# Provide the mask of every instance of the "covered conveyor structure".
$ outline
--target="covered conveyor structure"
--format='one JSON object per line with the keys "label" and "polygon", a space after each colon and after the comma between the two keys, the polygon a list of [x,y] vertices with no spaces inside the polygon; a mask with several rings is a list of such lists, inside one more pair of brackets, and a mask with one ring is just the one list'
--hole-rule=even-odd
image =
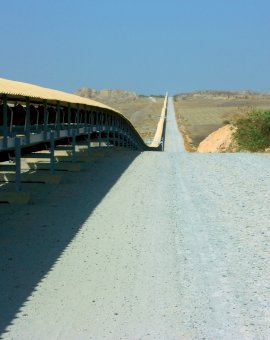
{"label": "covered conveyor structure", "polygon": [[[20,82],[0,78],[0,163],[0,182],[15,182],[16,195],[12,192],[0,192],[0,202],[29,202],[29,195],[21,191],[21,182],[48,183],[60,183],[61,175],[55,175],[55,171],[79,171],[81,162],[86,161],[82,154],[78,155],[76,151],[76,144],[87,146],[89,157],[92,143],[96,146],[114,146],[137,151],[156,151],[163,150],[163,136],[165,125],[164,121],[167,107],[167,94],[165,99],[163,108],[154,141],[151,145],[147,146],[132,124],[123,114],[112,108],[96,101],[71,94]],[[49,175],[43,174],[40,170],[50,170]],[[22,158],[25,171],[22,174]],[[84,158],[79,161],[77,157]]]}
{"label": "covered conveyor structure", "polygon": [[81,136],[87,136],[91,139],[97,139],[101,144],[102,140],[107,145],[123,146],[132,150],[144,150],[148,149],[141,137],[131,123],[124,115],[110,107],[93,100],[70,94],[29,84],[9,80],[0,78],[0,160],[7,159],[9,152],[15,149],[16,138],[19,138],[19,143],[22,149],[34,147],[37,149],[39,144],[42,150],[44,144],[51,144],[53,131],[53,137],[56,142],[60,140],[67,142],[75,138],[77,139]]}

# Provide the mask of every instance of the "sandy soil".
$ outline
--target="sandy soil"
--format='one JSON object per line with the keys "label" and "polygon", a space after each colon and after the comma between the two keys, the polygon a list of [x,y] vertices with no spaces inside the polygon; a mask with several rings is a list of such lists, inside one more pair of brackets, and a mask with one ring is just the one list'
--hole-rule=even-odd
{"label": "sandy soil", "polygon": [[235,127],[230,124],[228,124],[224,126],[213,132],[202,141],[199,145],[196,151],[202,153],[207,152],[229,152],[234,150],[235,148],[233,138],[233,132],[235,131]]}
{"label": "sandy soil", "polygon": [[33,191],[33,204],[27,207],[0,206],[1,258],[0,310],[3,339],[171,339],[270,339],[269,244],[270,240],[269,225],[270,157],[266,155],[244,154],[205,154],[177,152],[183,149],[176,127],[171,104],[168,119],[165,152],[146,152],[141,154],[132,152],[111,153],[85,168],[80,174],[66,174],[64,183],[58,186],[25,185],[24,189]]}

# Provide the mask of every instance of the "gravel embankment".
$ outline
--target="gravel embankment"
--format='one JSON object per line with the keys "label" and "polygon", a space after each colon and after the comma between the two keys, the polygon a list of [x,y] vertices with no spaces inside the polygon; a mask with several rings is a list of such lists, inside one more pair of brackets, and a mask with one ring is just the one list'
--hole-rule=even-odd
{"label": "gravel embankment", "polygon": [[[8,300],[21,309],[3,336],[4,339],[189,339],[270,339],[270,283],[269,249],[270,239],[269,224],[270,156],[257,154],[189,154],[184,152],[182,140],[177,132],[172,105],[170,101],[165,153],[147,152],[140,154],[126,152],[109,155],[109,161],[103,160],[97,165],[99,185],[94,182],[95,176],[93,172],[82,172],[79,182],[73,174],[62,185],[64,198],[58,192],[56,207],[52,204],[45,206],[46,197],[33,206],[26,225],[19,228],[22,240],[15,242],[18,219],[12,215],[12,208],[7,208],[8,220],[5,225],[4,246],[1,255],[7,263],[4,274],[8,282],[1,286],[0,297],[9,313],[4,322],[9,323],[14,316],[8,307]],[[15,261],[19,269],[20,257],[26,269],[28,258],[30,268],[27,276],[10,272]],[[44,223],[50,228],[45,241],[39,234]],[[9,261],[14,248],[19,251],[18,260]],[[65,242],[65,230],[77,229]],[[26,212],[16,211],[17,218],[24,219]],[[4,223],[3,208],[1,207],[0,223]],[[17,283],[21,288],[4,288]],[[57,195],[56,189],[52,188],[50,194]],[[43,268],[46,272],[41,275],[36,274]],[[2,298],[9,293],[11,298]]]}

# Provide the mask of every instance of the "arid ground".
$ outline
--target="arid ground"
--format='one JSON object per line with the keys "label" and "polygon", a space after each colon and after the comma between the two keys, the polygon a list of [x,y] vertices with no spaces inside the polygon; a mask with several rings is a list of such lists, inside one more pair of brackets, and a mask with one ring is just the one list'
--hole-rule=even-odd
{"label": "arid ground", "polygon": [[242,116],[246,112],[252,108],[270,109],[270,94],[262,94],[251,92],[229,92],[207,91],[209,92],[204,92],[181,94],[174,96],[174,100],[177,122],[183,133],[185,138],[185,144],[187,149],[195,151],[200,142],[212,132],[224,125]]}

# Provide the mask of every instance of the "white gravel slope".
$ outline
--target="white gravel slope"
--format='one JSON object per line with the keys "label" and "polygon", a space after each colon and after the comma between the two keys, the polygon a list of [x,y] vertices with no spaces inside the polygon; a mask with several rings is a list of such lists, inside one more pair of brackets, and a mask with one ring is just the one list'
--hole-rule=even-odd
{"label": "white gravel slope", "polygon": [[[269,246],[270,242],[269,223],[270,158],[264,155],[238,154],[189,154],[184,152],[182,140],[178,137],[170,99],[165,152],[145,152],[136,158],[87,219],[73,240],[61,255],[51,270],[38,285],[4,335],[3,339],[180,339],[270,339],[270,314],[269,310],[270,290]],[[119,159],[128,156],[124,153]]]}

